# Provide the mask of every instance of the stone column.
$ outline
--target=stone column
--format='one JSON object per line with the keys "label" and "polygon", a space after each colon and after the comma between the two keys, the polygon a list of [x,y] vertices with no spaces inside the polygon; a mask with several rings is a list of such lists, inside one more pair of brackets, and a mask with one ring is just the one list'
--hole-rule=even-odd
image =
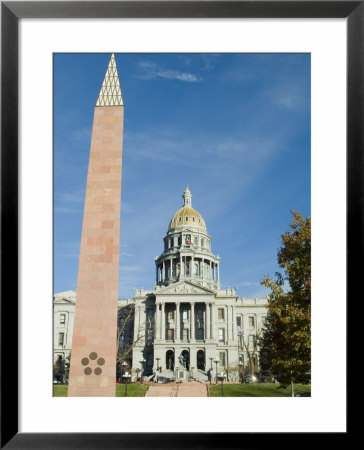
{"label": "stone column", "polygon": [[156,264],[156,284],[158,284],[158,264]]}
{"label": "stone column", "polygon": [[194,340],[195,338],[195,303],[193,302],[192,301],[190,305],[191,313],[191,324],[190,322],[191,330],[190,334],[191,336],[191,340]]}
{"label": "stone column", "polygon": [[164,302],[160,305],[162,306],[161,317],[160,338],[161,340],[165,340],[165,304]]}
{"label": "stone column", "polygon": [[163,266],[162,275],[162,280],[163,282],[166,278],[165,265],[165,261],[163,261],[162,266]]}
{"label": "stone column", "polygon": [[182,261],[182,257],[180,254],[180,278],[182,278],[184,274],[184,269]]}
{"label": "stone column", "polygon": [[237,337],[236,323],[235,314],[234,316],[234,311],[235,309],[233,305],[231,306],[231,310],[232,328],[232,340],[235,341]]}
{"label": "stone column", "polygon": [[158,340],[159,335],[160,337],[161,318],[160,303],[156,303],[155,321],[155,335]]}
{"label": "stone column", "polygon": [[173,259],[170,259],[170,277],[168,278],[172,279],[173,275]]}
{"label": "stone column", "polygon": [[179,303],[176,303],[176,328],[175,326],[176,333],[175,340],[180,340],[180,310],[179,312],[180,307]]}
{"label": "stone column", "polygon": [[207,302],[205,305],[206,313],[205,334],[205,339],[210,339],[210,306]]}
{"label": "stone column", "polygon": [[217,282],[219,283],[220,282],[219,271],[219,264],[217,264]]}
{"label": "stone column", "polygon": [[211,339],[213,339],[214,341],[216,333],[215,332],[215,305],[213,304],[211,304]]}

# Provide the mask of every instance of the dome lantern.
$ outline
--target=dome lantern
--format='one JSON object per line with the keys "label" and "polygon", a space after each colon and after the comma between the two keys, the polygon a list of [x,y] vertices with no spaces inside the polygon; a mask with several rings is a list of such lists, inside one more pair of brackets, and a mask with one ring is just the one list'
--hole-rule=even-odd
{"label": "dome lantern", "polygon": [[188,185],[186,185],[186,188],[182,196],[184,201],[183,206],[183,207],[187,206],[192,207],[192,195],[189,189]]}

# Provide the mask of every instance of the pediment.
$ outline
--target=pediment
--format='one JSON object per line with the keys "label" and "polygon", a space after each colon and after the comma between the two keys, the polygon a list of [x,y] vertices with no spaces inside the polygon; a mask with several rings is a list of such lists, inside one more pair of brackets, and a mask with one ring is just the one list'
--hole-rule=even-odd
{"label": "pediment", "polygon": [[58,293],[54,295],[53,303],[56,304],[65,304],[63,303],[75,304],[76,300],[76,292],[72,291],[66,291],[64,292]]}
{"label": "pediment", "polygon": [[203,295],[210,294],[215,294],[215,292],[207,288],[203,287],[191,282],[186,281],[182,281],[166,287],[159,290],[157,295],[162,294],[205,294]]}

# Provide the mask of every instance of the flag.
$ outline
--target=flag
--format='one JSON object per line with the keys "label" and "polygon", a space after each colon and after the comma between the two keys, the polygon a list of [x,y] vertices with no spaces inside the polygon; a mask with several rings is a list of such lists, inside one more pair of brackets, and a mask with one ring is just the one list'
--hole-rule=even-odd
{"label": "flag", "polygon": [[186,238],[186,243],[190,245],[193,245],[192,241],[188,238]]}
{"label": "flag", "polygon": [[240,336],[244,336],[244,332],[243,331],[239,331],[238,333]]}

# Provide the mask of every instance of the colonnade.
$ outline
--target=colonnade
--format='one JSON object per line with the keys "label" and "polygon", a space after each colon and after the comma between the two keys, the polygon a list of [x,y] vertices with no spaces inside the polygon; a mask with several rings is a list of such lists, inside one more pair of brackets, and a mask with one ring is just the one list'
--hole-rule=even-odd
{"label": "colonnade", "polygon": [[164,260],[161,262],[156,264],[156,283],[158,284],[167,280],[169,281],[175,278],[181,279],[186,278],[197,278],[211,280],[220,283],[219,264],[214,262],[209,259],[202,257],[189,256],[181,254],[179,258],[172,257]]}
{"label": "colonnade", "polygon": [[[215,333],[214,326],[215,318],[214,305],[210,303],[199,304],[195,302],[183,303],[166,303],[156,303],[156,338],[162,340],[170,340],[167,331],[167,323],[168,319],[167,315],[169,311],[174,311],[173,316],[169,321],[174,332],[173,341],[182,341],[186,340],[190,341],[210,339],[215,339]],[[183,319],[183,311],[188,310],[188,319]],[[188,330],[188,337],[184,337],[183,330]],[[201,310],[202,315],[198,314]]]}

